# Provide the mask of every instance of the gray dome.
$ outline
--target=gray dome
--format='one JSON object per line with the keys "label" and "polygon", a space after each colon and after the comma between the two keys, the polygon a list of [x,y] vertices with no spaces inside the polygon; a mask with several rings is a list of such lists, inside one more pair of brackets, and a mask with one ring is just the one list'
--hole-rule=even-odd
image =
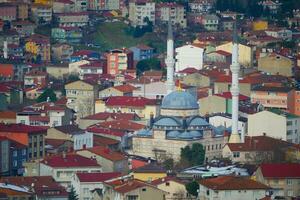
{"label": "gray dome", "polygon": [[152,132],[151,131],[146,129],[143,129],[137,132],[138,137],[139,136],[152,136]]}
{"label": "gray dome", "polygon": [[153,124],[156,126],[180,126],[180,124],[174,119],[170,117],[164,117],[160,119]]}
{"label": "gray dome", "polygon": [[178,138],[183,139],[193,139],[193,135],[189,134],[191,133],[186,131],[182,133],[178,136]]}
{"label": "gray dome", "polygon": [[202,137],[202,133],[199,131],[192,130],[194,131],[190,131],[190,135],[194,138],[201,138]]}
{"label": "gray dome", "polygon": [[161,109],[173,109],[182,110],[197,109],[199,108],[198,104],[196,100],[189,92],[181,91],[176,91],[172,92],[163,98]]}
{"label": "gray dome", "polygon": [[195,117],[197,118],[192,118],[189,123],[189,126],[209,126],[209,123],[204,119],[200,117]]}
{"label": "gray dome", "polygon": [[167,133],[167,137],[171,138],[175,138],[179,136],[178,135],[181,133],[178,131],[171,131]]}

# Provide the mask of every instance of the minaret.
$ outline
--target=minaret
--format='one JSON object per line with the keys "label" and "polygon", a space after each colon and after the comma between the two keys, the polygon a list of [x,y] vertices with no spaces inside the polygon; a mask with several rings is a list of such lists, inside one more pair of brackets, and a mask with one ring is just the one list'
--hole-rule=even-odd
{"label": "minaret", "polygon": [[172,26],[171,21],[169,18],[168,26],[168,30],[167,47],[167,56],[165,60],[165,63],[167,67],[167,79],[166,84],[167,90],[167,94],[171,93],[174,89],[174,66],[175,62],[174,57],[174,44]]}
{"label": "minaret", "polygon": [[232,93],[232,130],[231,135],[229,141],[229,143],[240,143],[241,139],[238,132],[238,122],[239,102],[239,76],[240,66],[238,60],[238,40],[236,22],[235,22],[234,26],[232,54],[232,63],[230,67],[232,74],[231,95]]}
{"label": "minaret", "polygon": [[8,57],[8,45],[7,40],[5,40],[3,46],[3,55],[4,59],[7,59]]}

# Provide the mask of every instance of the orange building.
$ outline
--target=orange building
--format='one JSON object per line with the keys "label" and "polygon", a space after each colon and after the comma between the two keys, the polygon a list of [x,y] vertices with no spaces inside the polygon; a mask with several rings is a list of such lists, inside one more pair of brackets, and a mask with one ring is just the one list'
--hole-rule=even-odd
{"label": "orange building", "polygon": [[295,90],[294,88],[289,94],[288,97],[288,108],[289,112],[294,113],[292,114],[299,115],[300,117],[300,89]]}
{"label": "orange building", "polygon": [[14,77],[14,71],[13,67],[14,68],[13,64],[0,64],[0,80],[12,80]]}
{"label": "orange building", "polygon": [[28,146],[28,155],[29,159],[38,159],[44,157],[45,153],[45,136],[47,133],[47,128],[44,127],[30,126],[22,124],[5,124],[1,123],[0,126],[0,136],[5,136],[10,139],[14,141],[16,141],[24,145]]}
{"label": "orange building", "polygon": [[292,90],[292,88],[284,87],[278,87],[262,86],[258,86],[260,87],[256,87],[251,90],[251,102],[254,103],[258,103],[262,104],[264,107],[273,108],[279,108],[287,110],[288,108],[288,95]]}
{"label": "orange building", "polygon": [[118,74],[125,70],[129,69],[133,69],[133,52],[130,50],[126,48],[122,48],[124,49],[115,49],[106,54],[107,60],[107,74],[109,74],[113,75]]}

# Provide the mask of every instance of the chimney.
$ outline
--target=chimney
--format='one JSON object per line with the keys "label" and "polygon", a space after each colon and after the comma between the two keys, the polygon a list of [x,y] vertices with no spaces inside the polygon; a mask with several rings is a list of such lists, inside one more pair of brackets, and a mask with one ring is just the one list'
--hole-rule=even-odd
{"label": "chimney", "polygon": [[8,59],[8,47],[7,40],[5,40],[3,46],[3,53],[4,59]]}

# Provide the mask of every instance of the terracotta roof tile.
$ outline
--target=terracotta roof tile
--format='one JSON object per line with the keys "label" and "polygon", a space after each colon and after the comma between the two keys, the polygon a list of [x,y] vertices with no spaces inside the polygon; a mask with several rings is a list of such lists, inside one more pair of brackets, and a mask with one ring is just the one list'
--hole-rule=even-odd
{"label": "terracotta roof tile", "polygon": [[175,177],[169,176],[165,176],[167,177],[160,178],[155,180],[150,183],[154,185],[159,185],[163,183],[170,182],[168,181],[173,181],[181,184],[185,184],[183,182]]}
{"label": "terracotta roof tile", "polygon": [[137,88],[131,85],[128,84],[124,85],[114,86],[113,88],[120,91],[121,92],[125,93],[129,93],[136,89]]}
{"label": "terracotta roof tile", "polygon": [[295,178],[299,179],[300,177],[300,164],[298,163],[271,163],[269,164],[262,164],[260,167],[261,170],[264,177],[267,178]]}
{"label": "terracotta roof tile", "polygon": [[121,194],[127,193],[134,190],[142,187],[146,187],[146,186],[155,188],[157,188],[152,185],[142,181],[140,180],[134,179],[124,182],[120,182],[116,185],[115,186],[113,182],[107,184],[114,186],[114,190],[119,193],[123,193]]}
{"label": "terracotta roof tile", "polygon": [[106,147],[110,145],[115,145],[120,143],[120,141],[105,137],[97,135],[94,135],[93,140],[94,147],[95,146],[104,146]]}
{"label": "terracotta roof tile", "polygon": [[117,120],[122,120],[120,119],[127,120],[134,120],[138,118],[140,118],[134,113],[122,113],[118,112],[114,113],[105,112],[101,112],[99,113],[95,113],[97,114],[87,116],[82,119],[93,120],[108,120],[106,119],[111,118]]}
{"label": "terracotta roof tile", "polygon": [[0,119],[16,119],[16,112],[10,111],[1,111],[0,114]]}
{"label": "terracotta roof tile", "polygon": [[105,101],[106,106],[116,106],[133,107],[144,107],[147,105],[156,105],[156,100],[144,98],[144,97],[123,96],[112,96],[114,97],[110,97]]}
{"label": "terracotta roof tile", "polygon": [[50,166],[54,168],[59,168],[78,167],[100,167],[99,163],[98,165],[97,162],[97,161],[92,159],[83,157],[83,156],[72,154],[69,154],[65,155],[65,159],[62,155],[57,155],[50,157],[46,158],[42,161],[40,162],[46,165]]}
{"label": "terracotta roof tile", "polygon": [[13,78],[14,75],[13,66],[12,64],[0,64],[0,76],[9,77]]}
{"label": "terracotta roof tile", "polygon": [[0,123],[0,132],[11,132],[22,133],[35,134],[46,133],[48,128],[47,127],[37,126],[32,126],[21,124],[6,124]]}
{"label": "terracotta roof tile", "polygon": [[141,129],[145,127],[145,125],[137,123],[127,120],[115,120],[111,121],[107,121],[99,123],[99,126],[106,128],[109,128],[115,130],[132,131],[136,131]]}
{"label": "terracotta roof tile", "polygon": [[121,173],[117,172],[109,172],[107,173],[76,173],[77,176],[80,182],[103,182],[117,177],[121,176]]}
{"label": "terracotta roof tile", "polygon": [[199,183],[199,184],[203,185],[208,188],[215,190],[255,190],[259,189],[264,190],[270,189],[269,187],[263,184],[250,179],[241,177],[225,176],[220,176],[220,177],[205,179],[200,180]]}
{"label": "terracotta roof tile", "polygon": [[86,149],[86,150],[91,152],[95,154],[105,158],[112,161],[117,161],[126,159],[125,155],[123,155],[123,154],[119,152],[113,151],[108,148],[100,146],[97,146],[92,148]]}

